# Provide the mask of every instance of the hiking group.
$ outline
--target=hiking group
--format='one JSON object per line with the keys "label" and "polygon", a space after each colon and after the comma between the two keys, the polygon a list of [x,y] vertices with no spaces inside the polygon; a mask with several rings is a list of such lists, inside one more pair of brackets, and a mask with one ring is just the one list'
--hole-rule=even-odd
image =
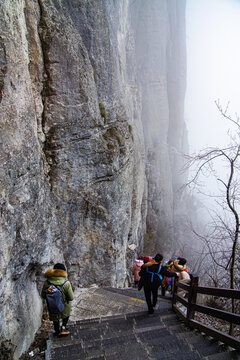
{"label": "hiking group", "polygon": [[[144,292],[148,308],[148,313],[153,315],[157,300],[159,287],[162,286],[162,295],[165,295],[166,289],[172,288],[172,279],[177,278],[181,281],[188,281],[190,277],[186,270],[186,260],[183,258],[179,258],[174,261],[170,260],[165,266],[162,266],[163,255],[157,253],[154,258],[147,256],[143,258],[138,258],[134,263],[132,271],[134,275],[134,286],[140,290],[144,287]],[[71,310],[71,303],[74,298],[74,294],[71,282],[67,278],[67,272],[64,264],[58,263],[54,265],[53,269],[46,271],[45,275],[46,279],[43,285],[41,293],[42,298],[46,300],[50,319],[53,323],[55,336],[66,336],[70,333],[66,326],[68,322]]]}
{"label": "hiking group", "polygon": [[[136,259],[134,264],[132,270],[134,277],[134,286],[140,290],[144,287],[144,292],[148,308],[148,314],[154,314],[154,308],[157,304],[158,290],[161,285],[163,297],[165,295],[166,289],[172,291],[173,283],[175,277],[180,281],[189,282],[190,277],[186,269],[186,259],[179,257],[174,261],[170,259],[167,264],[163,267],[162,264],[163,256],[160,254],[156,254],[154,258],[148,256],[144,257],[140,257]],[[178,293],[183,296],[186,294],[183,290]]]}

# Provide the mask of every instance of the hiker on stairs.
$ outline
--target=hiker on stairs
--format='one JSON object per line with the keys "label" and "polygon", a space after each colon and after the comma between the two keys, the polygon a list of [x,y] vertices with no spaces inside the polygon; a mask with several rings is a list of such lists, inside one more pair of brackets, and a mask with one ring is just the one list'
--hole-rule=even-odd
{"label": "hiker on stairs", "polygon": [[[59,336],[69,335],[69,331],[66,327],[70,315],[71,309],[71,302],[74,298],[74,295],[71,283],[67,278],[67,273],[64,264],[59,263],[55,264],[53,269],[48,270],[45,274],[45,276],[47,279],[44,283],[41,293],[41,297],[47,301],[48,308],[50,319],[53,323],[55,332],[55,336],[61,335]],[[62,325],[60,328],[60,321],[62,318]]]}
{"label": "hiker on stairs", "polygon": [[[174,261],[174,264],[171,270],[179,273],[179,278],[178,280],[185,283],[189,283],[190,279],[190,276],[186,268],[186,264],[187,262],[185,258],[179,257],[178,258],[178,259]],[[178,295],[183,296],[187,295],[186,291],[183,290],[179,288],[178,291]]]}
{"label": "hiker on stairs", "polygon": [[[139,274],[140,279],[138,285],[138,291],[140,291],[144,285],[144,280],[145,280],[144,276],[140,276],[140,271]],[[143,260],[144,264],[152,261],[154,259],[150,256],[145,256]]]}
{"label": "hiker on stairs", "polygon": [[[164,276],[161,287],[162,289],[162,296],[165,296],[166,291],[172,292],[172,278],[167,278],[169,277]],[[172,272],[172,270],[173,264],[174,264],[172,259],[171,259],[167,262],[166,266],[168,271],[171,272]]]}
{"label": "hiker on stairs", "polygon": [[139,275],[144,278],[144,291],[147,304],[148,308],[148,313],[153,315],[154,311],[154,307],[156,306],[158,293],[158,289],[162,282],[164,276],[177,278],[178,274],[174,272],[168,272],[166,266],[162,266],[161,264],[163,257],[161,254],[157,254],[152,261],[142,265],[141,271],[140,271]]}
{"label": "hiker on stairs", "polygon": [[134,276],[134,287],[138,287],[139,282],[140,278],[139,273],[141,269],[141,267],[143,264],[144,263],[142,257],[139,257],[139,258],[135,260],[134,265],[133,263],[132,273]]}

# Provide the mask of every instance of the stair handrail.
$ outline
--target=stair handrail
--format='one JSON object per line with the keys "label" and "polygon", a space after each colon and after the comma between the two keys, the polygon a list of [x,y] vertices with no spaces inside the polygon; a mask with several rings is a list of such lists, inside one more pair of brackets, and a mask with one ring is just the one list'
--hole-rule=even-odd
{"label": "stair handrail", "polygon": [[[240,340],[235,337],[218,330],[217,330],[194,319],[195,312],[199,312],[213,317],[227,321],[231,324],[240,324],[240,315],[203,305],[197,304],[197,294],[212,295],[218,297],[224,297],[234,299],[240,299],[240,290],[235,290],[223,288],[203,287],[198,285],[199,283],[199,276],[196,274],[190,274],[190,283],[175,281],[174,284],[172,302],[172,308],[176,313],[187,325],[200,331],[236,349],[240,349]],[[178,301],[186,307],[186,312],[181,311],[177,305]],[[181,296],[178,292],[179,288],[185,292],[185,296]]]}

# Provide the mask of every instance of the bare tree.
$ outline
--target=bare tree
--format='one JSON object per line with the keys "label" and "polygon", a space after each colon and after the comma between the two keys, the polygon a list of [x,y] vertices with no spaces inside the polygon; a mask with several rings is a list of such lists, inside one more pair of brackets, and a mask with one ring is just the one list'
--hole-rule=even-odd
{"label": "bare tree", "polygon": [[[240,204],[240,125],[238,115],[235,119],[228,114],[228,106],[224,110],[221,106],[219,102],[216,102],[217,107],[223,118],[231,122],[235,126],[236,130],[233,134],[229,132],[230,143],[229,146],[222,148],[206,148],[196,155],[191,156],[187,156],[186,169],[195,168],[194,174],[187,184],[189,186],[195,185],[200,188],[200,181],[204,178],[201,176],[209,176],[210,173],[215,177],[220,185],[220,194],[211,195],[215,201],[217,207],[214,213],[211,213],[212,220],[211,229],[211,233],[206,236],[201,236],[207,246],[208,252],[214,262],[218,267],[227,271],[229,275],[229,287],[234,290],[236,282],[235,268],[236,270],[236,260],[238,253],[239,230],[240,224],[239,216]],[[214,166],[221,161],[221,168],[225,170],[223,175],[218,176]],[[236,311],[234,299],[231,301],[232,312]],[[230,326],[230,334],[234,330]]]}

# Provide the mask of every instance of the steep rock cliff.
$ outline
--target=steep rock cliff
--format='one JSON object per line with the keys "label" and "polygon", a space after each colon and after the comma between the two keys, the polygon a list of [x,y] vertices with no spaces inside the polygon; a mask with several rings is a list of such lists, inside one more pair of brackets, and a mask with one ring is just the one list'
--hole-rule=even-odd
{"label": "steep rock cliff", "polygon": [[55,262],[64,261],[75,285],[84,286],[90,284],[123,286],[129,283],[129,268],[135,255],[143,250],[145,237],[145,251],[168,250],[173,237],[174,199],[178,185],[175,181],[179,162],[177,153],[183,149],[185,130],[182,113],[185,79],[184,16],[185,3],[174,0],[153,0],[149,2],[142,0],[97,0],[6,0],[0,7],[0,104],[1,110],[0,129],[1,164],[0,173],[1,239],[0,308],[1,340],[10,339],[15,349],[15,359],[28,347],[40,323],[42,304],[39,294],[43,272]]}

